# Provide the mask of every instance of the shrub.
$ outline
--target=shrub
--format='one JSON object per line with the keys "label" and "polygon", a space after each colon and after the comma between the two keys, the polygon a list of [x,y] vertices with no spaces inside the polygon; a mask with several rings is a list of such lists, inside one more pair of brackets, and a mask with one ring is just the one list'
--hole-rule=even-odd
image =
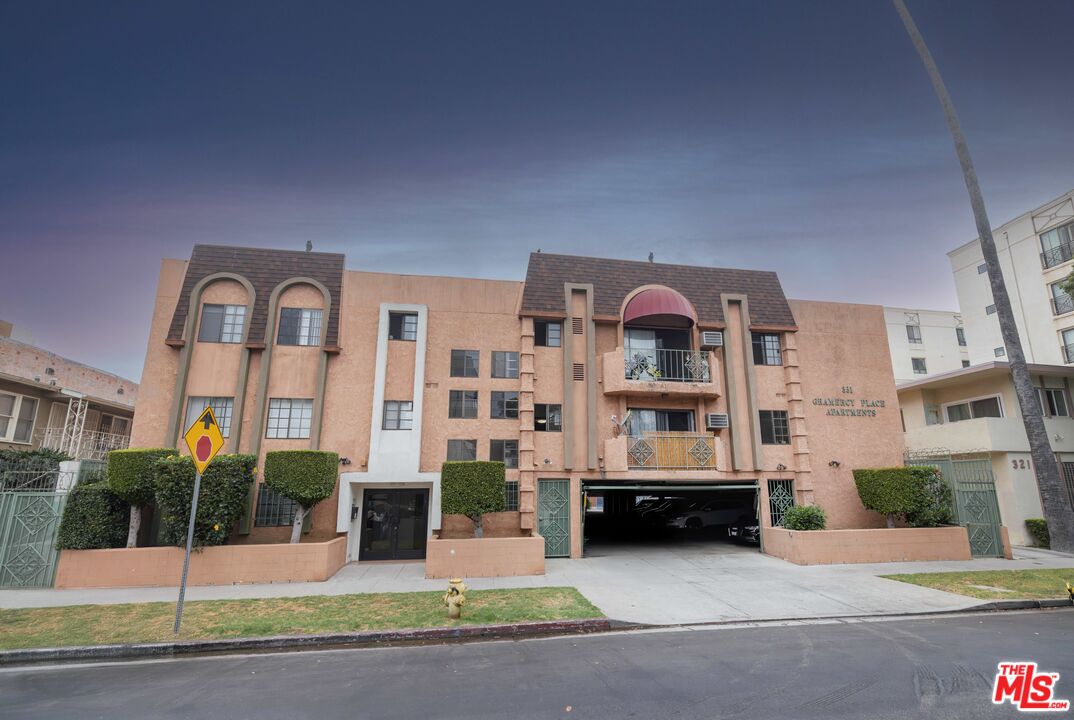
{"label": "shrub", "polygon": [[124,500],[113,493],[105,482],[80,483],[71,491],[66,504],[58,533],[57,544],[60,549],[78,550],[85,549],[102,549],[123,547],[127,534],[129,506]]}
{"label": "shrub", "polygon": [[887,516],[888,527],[894,527],[896,518],[904,519],[911,527],[932,527],[951,523],[951,490],[937,468],[927,466],[912,466],[854,470],[854,477],[859,496],[865,507]]}
{"label": "shrub", "polygon": [[826,515],[821,507],[814,505],[796,505],[785,510],[783,526],[785,529],[806,531],[826,529]]}
{"label": "shrub", "polygon": [[337,453],[308,450],[291,450],[287,451],[273,451],[266,454],[264,470],[264,481],[267,486],[297,503],[300,507],[296,510],[290,543],[299,543],[304,517],[315,505],[332,495],[336,485],[339,460]]}
{"label": "shrub", "polygon": [[[256,474],[256,458],[252,454],[217,455],[203,474],[194,529],[194,546],[222,545],[226,542],[234,525],[241,516],[246,506],[246,499]],[[173,455],[157,460],[155,464],[155,499],[161,518],[160,539],[165,543],[180,546],[185,545],[195,478],[195,467],[190,457]]]}
{"label": "shrub", "polygon": [[107,476],[110,490],[130,505],[130,517],[126,547],[135,547],[141,520],[141,507],[152,503],[154,496],[154,482],[155,462],[159,459],[176,453],[175,449],[155,448],[148,449],[141,448],[110,451],[108,455]]}
{"label": "shrub", "polygon": [[462,514],[470,518],[475,523],[475,537],[483,537],[481,514],[486,513],[503,511],[505,503],[505,471],[503,462],[481,461],[469,461],[459,462],[453,461],[443,463],[441,474],[441,512],[447,514]]}
{"label": "shrub", "polygon": [[1028,531],[1033,540],[1035,547],[1050,549],[1050,535],[1046,521],[1042,518],[1028,518],[1025,522]]}
{"label": "shrub", "polygon": [[0,450],[0,473],[13,472],[33,472],[54,471],[58,469],[60,462],[72,460],[71,456],[57,451],[42,448],[33,450]]}

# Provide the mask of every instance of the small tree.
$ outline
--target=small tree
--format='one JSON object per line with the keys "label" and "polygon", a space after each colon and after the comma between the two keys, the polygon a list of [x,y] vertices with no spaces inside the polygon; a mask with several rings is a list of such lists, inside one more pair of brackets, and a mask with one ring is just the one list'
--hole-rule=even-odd
{"label": "small tree", "polygon": [[446,514],[461,514],[467,516],[474,522],[476,538],[483,538],[482,514],[503,511],[505,504],[505,471],[503,462],[481,461],[471,461],[459,462],[452,461],[443,463],[441,474],[441,511]]}
{"label": "small tree", "polygon": [[71,491],[65,506],[57,537],[57,547],[66,550],[122,548],[127,536],[129,505],[111,491],[105,482],[83,483],[79,484]]}
{"label": "small tree", "polygon": [[[203,474],[194,529],[194,546],[222,545],[227,541],[233,527],[246,508],[246,499],[255,477],[256,457],[248,454],[230,454],[216,456]],[[196,474],[193,460],[187,456],[172,455],[158,460],[155,465],[155,500],[161,519],[161,540],[169,545],[185,546]]]}
{"label": "small tree", "polygon": [[310,450],[293,450],[289,451],[273,451],[266,454],[264,472],[264,484],[298,504],[292,527],[291,543],[299,543],[305,517],[315,505],[331,496],[336,486],[339,458],[336,453]]}
{"label": "small tree", "polygon": [[886,516],[888,528],[893,528],[898,517],[914,527],[933,527],[951,522],[950,504],[951,496],[949,487],[936,468],[925,466],[854,469],[854,477],[859,496],[865,507]]}
{"label": "small tree", "polygon": [[176,454],[175,449],[152,448],[150,449],[131,449],[110,451],[108,455],[107,479],[110,490],[130,505],[130,517],[126,547],[131,548],[136,547],[138,534],[141,523],[141,507],[154,501],[154,466],[158,459]]}

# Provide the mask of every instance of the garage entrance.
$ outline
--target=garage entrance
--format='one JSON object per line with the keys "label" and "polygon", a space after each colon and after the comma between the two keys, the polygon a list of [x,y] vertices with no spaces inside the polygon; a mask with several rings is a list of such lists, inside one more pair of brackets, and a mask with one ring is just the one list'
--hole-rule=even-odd
{"label": "garage entrance", "polygon": [[759,547],[758,488],[755,483],[689,485],[665,483],[584,483],[583,555],[590,556],[608,554],[619,548],[643,545],[654,546],[670,544],[705,544],[715,550],[733,551]]}

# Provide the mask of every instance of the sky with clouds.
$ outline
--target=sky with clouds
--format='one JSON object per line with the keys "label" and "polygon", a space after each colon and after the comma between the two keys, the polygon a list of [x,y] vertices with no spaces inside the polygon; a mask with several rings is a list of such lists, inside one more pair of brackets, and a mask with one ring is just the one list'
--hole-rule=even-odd
{"label": "sky with clouds", "polygon": [[[161,257],[188,257],[194,242],[301,249],[309,239],[317,250],[345,252],[350,269],[521,279],[531,250],[662,261],[776,270],[789,297],[956,309],[947,251],[975,236],[961,175],[931,86],[891,4],[882,0],[649,2],[98,2],[0,2],[0,317],[31,333],[37,345],[138,380]],[[1074,100],[1070,73],[1074,4],[1068,2],[909,1],[959,108],[994,226],[1074,188]]]}

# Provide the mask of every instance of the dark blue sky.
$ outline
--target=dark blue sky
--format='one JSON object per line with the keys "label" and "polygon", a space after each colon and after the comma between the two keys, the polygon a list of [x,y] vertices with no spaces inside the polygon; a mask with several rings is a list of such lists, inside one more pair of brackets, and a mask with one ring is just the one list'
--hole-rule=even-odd
{"label": "dark blue sky", "polygon": [[[774,269],[791,297],[950,308],[957,306],[945,252],[975,236],[971,214],[941,112],[893,7],[886,1],[598,2],[210,2],[0,2],[0,316],[26,329],[46,348],[137,379],[140,374],[160,257],[187,257],[194,242],[252,245],[345,252],[351,269],[522,279],[531,249],[641,259],[652,249],[659,261]],[[959,107],[995,226],[1074,187],[1074,94],[1071,83],[1074,2],[909,2]]]}

